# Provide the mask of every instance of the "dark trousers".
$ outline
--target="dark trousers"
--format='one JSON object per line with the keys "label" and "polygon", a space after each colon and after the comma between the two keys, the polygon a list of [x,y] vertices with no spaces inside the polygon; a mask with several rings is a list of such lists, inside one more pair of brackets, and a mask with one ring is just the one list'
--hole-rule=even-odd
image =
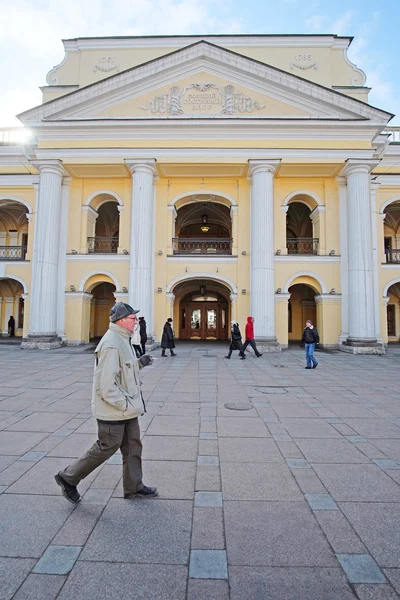
{"label": "dark trousers", "polygon": [[142,349],[140,345],[132,344],[133,347],[135,351],[137,358],[141,358],[139,357],[142,356]]}
{"label": "dark trousers", "polygon": [[244,355],[244,353],[248,345],[250,345],[254,351],[257,357],[258,356],[260,355],[256,346],[254,339],[246,339],[245,342],[242,347],[241,351],[241,355]]}
{"label": "dark trousers", "polygon": [[141,342],[141,347],[143,356],[146,352],[145,345],[145,342]]}
{"label": "dark trousers", "polygon": [[65,468],[60,474],[67,483],[76,486],[83,479],[113,455],[120,448],[123,459],[123,483],[124,493],[133,493],[143,488],[142,477],[142,444],[140,440],[140,431],[138,418],[125,421],[107,422],[98,421],[98,439],[92,447],[81,457]]}
{"label": "dark trousers", "polygon": [[234,350],[239,350],[239,355],[241,355],[243,348],[242,343],[237,340],[233,341],[231,341],[231,342],[228,353],[228,357],[230,358]]}

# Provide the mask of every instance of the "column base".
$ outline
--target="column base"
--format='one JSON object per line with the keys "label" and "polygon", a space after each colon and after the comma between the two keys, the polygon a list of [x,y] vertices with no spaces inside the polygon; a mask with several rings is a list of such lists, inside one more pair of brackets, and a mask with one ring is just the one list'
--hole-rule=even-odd
{"label": "column base", "polygon": [[61,338],[54,334],[48,334],[50,335],[42,334],[28,334],[27,337],[22,339],[21,348],[24,349],[33,349],[48,350],[61,347],[64,343]]}
{"label": "column base", "polygon": [[278,341],[276,337],[269,337],[265,338],[254,338],[258,349],[261,353],[272,353],[281,352],[281,346]]}
{"label": "column base", "polygon": [[346,341],[339,345],[339,350],[348,353],[352,354],[373,355],[385,355],[385,348],[383,343],[379,343],[377,340],[373,340],[360,338],[347,338]]}

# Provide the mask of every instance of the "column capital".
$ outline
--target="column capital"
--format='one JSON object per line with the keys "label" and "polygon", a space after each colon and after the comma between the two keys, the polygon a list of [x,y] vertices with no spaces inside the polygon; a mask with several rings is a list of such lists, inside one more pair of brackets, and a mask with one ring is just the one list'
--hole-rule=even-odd
{"label": "column capital", "polygon": [[282,159],[251,159],[247,162],[249,163],[248,174],[248,179],[250,179],[256,174],[262,172],[268,172],[274,174]]}
{"label": "column capital", "polygon": [[343,175],[341,176],[337,176],[335,179],[338,184],[339,187],[346,187],[347,185],[347,180],[345,176]]}
{"label": "column capital", "polygon": [[69,178],[69,174],[62,165],[62,161],[57,159],[50,159],[48,160],[36,160],[30,161],[31,165],[38,169],[41,175],[44,173],[50,173],[58,175],[62,177]]}
{"label": "column capital", "polygon": [[380,162],[380,160],[372,159],[362,159],[352,158],[345,160],[346,164],[344,168],[341,172],[341,175],[345,175],[346,177],[351,174],[356,173],[365,173],[369,174]]}
{"label": "column capital", "polygon": [[153,178],[157,177],[156,159],[139,159],[135,160],[127,159],[124,162],[130,171],[132,175],[137,172],[142,172],[152,174]]}
{"label": "column capital", "polygon": [[62,180],[62,186],[69,187],[71,185],[72,181],[72,177],[66,176],[64,176]]}

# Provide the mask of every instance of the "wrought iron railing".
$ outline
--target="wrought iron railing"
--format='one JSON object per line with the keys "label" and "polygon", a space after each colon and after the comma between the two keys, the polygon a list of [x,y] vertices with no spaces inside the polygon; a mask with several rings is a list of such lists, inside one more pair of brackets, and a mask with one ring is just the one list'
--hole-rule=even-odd
{"label": "wrought iron railing", "polygon": [[386,259],[386,263],[391,264],[400,264],[400,249],[387,249],[386,251],[385,249]]}
{"label": "wrought iron railing", "polygon": [[288,254],[304,254],[313,255],[317,254],[318,250],[319,242],[319,238],[311,238],[301,237],[299,238],[287,238],[287,250]]}
{"label": "wrought iron railing", "polygon": [[88,253],[105,253],[103,254],[117,253],[119,242],[119,237],[103,237],[97,236],[95,237],[88,237]]}
{"label": "wrought iron railing", "polygon": [[173,238],[173,254],[176,255],[185,254],[196,255],[196,254],[213,256],[214,255],[232,255],[232,239],[228,238]]}
{"label": "wrought iron railing", "polygon": [[0,260],[6,261],[17,260],[25,260],[27,250],[27,246],[0,246]]}

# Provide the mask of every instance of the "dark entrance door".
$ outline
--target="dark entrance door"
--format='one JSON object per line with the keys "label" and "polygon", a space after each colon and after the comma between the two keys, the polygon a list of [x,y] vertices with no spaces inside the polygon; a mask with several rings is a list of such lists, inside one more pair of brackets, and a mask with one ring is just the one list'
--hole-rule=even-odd
{"label": "dark entrance door", "polygon": [[180,339],[199,339],[203,340],[210,339],[227,339],[227,303],[218,301],[204,302],[181,302],[180,335]]}

